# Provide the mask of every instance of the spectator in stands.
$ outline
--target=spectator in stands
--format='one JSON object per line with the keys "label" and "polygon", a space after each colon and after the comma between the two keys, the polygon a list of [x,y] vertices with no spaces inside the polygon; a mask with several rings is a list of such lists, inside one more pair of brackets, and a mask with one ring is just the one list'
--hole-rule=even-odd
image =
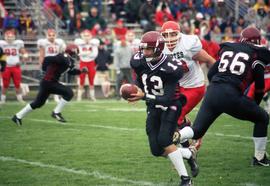
{"label": "spectator in stands", "polygon": [[219,27],[220,26],[215,26],[212,31],[211,36],[211,37],[215,42],[220,43],[221,43],[222,39],[221,31]]}
{"label": "spectator in stands", "polygon": [[232,32],[234,32],[236,27],[235,20],[235,18],[233,17],[228,17],[224,19],[220,26],[221,32],[224,33],[226,28],[229,27],[231,28]]}
{"label": "spectator in stands", "polygon": [[120,99],[120,97],[119,93],[120,87],[124,80],[129,83],[131,83],[133,82],[131,73],[132,75],[131,68],[129,62],[133,54],[133,50],[127,41],[125,37],[121,38],[121,39],[120,43],[117,44],[114,53],[114,62],[116,70],[117,77],[116,78],[116,91],[117,99]]}
{"label": "spectator in stands", "polygon": [[194,25],[195,29],[198,28],[196,29],[200,29],[200,25],[204,18],[203,14],[199,12],[198,12],[195,17]]}
{"label": "spectator in stands", "polygon": [[178,13],[181,9],[181,2],[177,0],[173,0],[169,5],[169,6],[171,13],[176,20],[178,16]]}
{"label": "spectator in stands", "polygon": [[117,39],[115,40],[119,40],[124,37],[125,37],[126,34],[128,29],[124,26],[124,24],[123,20],[119,19],[118,21],[117,19],[116,25],[112,30],[112,36],[114,40]]}
{"label": "spectator in stands", "polygon": [[143,29],[143,33],[145,33],[149,31],[155,31],[156,29],[156,20],[155,15],[151,15],[151,18],[150,19],[144,27]]}
{"label": "spectator in stands", "polygon": [[203,15],[207,17],[210,16],[214,15],[215,9],[214,3],[210,0],[204,0],[202,5],[200,11]]}
{"label": "spectator in stands", "polygon": [[135,23],[139,21],[139,17],[138,13],[141,5],[142,4],[142,0],[128,0],[125,5],[124,8],[124,9],[126,13],[126,22],[129,23]]}
{"label": "spectator in stands", "polygon": [[75,25],[76,31],[80,33],[81,31],[85,29],[85,23],[80,12],[79,11],[76,15]]}
{"label": "spectator in stands", "polygon": [[151,18],[151,16],[155,14],[155,7],[152,2],[152,0],[145,0],[147,1],[143,3],[140,7],[139,14],[140,20],[140,24],[143,29],[147,23],[150,22]]}
{"label": "spectator in stands", "polygon": [[77,12],[79,12],[80,11],[76,8],[75,3],[75,1],[71,0],[66,0],[68,1],[64,4],[63,11],[63,19],[65,22],[67,26],[68,32],[69,35],[73,35],[75,31],[76,27],[76,16]]}
{"label": "spectator in stands", "polygon": [[86,19],[85,21],[85,25],[86,29],[88,29],[92,31],[92,34],[100,34],[104,31],[106,30],[107,26],[106,22],[104,18],[100,16],[99,15],[98,9],[95,7],[91,7],[89,11],[89,15]]}
{"label": "spectator in stands", "polygon": [[[262,28],[264,32],[269,33],[270,33],[270,12],[269,10],[267,14],[262,20]],[[267,35],[268,41],[270,39],[270,35],[268,33]]]}
{"label": "spectator in stands", "polygon": [[22,9],[21,14],[19,18],[19,33],[22,34],[26,35],[30,35],[35,33],[35,25],[30,14],[29,13],[26,9]]}
{"label": "spectator in stands", "polygon": [[3,26],[3,21],[6,15],[6,11],[4,6],[2,2],[0,2],[0,28],[4,27]]}
{"label": "spectator in stands", "polygon": [[127,0],[113,0],[112,4],[111,5],[111,11],[113,20],[117,20],[123,18],[121,19],[125,18],[125,15],[126,13],[124,9],[125,1]]}
{"label": "spectator in stands", "polygon": [[243,16],[239,16],[238,21],[237,19],[236,25],[242,27],[242,29],[246,28],[248,26]]}
{"label": "spectator in stands", "polygon": [[269,11],[269,7],[266,5],[264,0],[257,0],[257,1],[253,7],[254,9],[257,13],[257,15],[258,15],[262,18],[266,16],[267,12]]}
{"label": "spectator in stands", "polygon": [[228,27],[225,28],[224,35],[222,39],[222,42],[230,42],[234,41],[233,33],[232,28],[228,26]]}
{"label": "spectator in stands", "polygon": [[96,66],[96,70],[95,83],[97,84],[101,84],[102,92],[105,98],[109,97],[110,91],[110,86],[111,86],[109,78],[109,65],[112,64],[112,58],[111,53],[105,48],[105,44],[101,39],[98,51],[98,55],[96,59],[95,60]]}
{"label": "spectator in stands", "polygon": [[213,30],[215,26],[219,26],[219,23],[216,15],[212,15],[210,18],[209,22],[210,30]]}
{"label": "spectator in stands", "polygon": [[249,7],[248,12],[245,16],[244,18],[248,26],[249,25],[253,25],[258,28],[262,27],[261,26],[261,19],[254,8],[250,8]]}
{"label": "spectator in stands", "polygon": [[[45,0],[43,5],[45,9],[51,10],[52,12],[56,14],[56,16],[60,18],[61,19],[63,19],[63,14],[61,6],[55,1],[57,0]],[[53,18],[52,15],[49,13],[47,13],[46,16],[48,19],[48,20],[52,20],[53,22]]]}
{"label": "spectator in stands", "polygon": [[[88,8],[96,7],[98,10],[98,12],[102,12],[102,0],[88,0],[89,4],[90,7]],[[81,9],[80,11],[82,11]]]}
{"label": "spectator in stands", "polygon": [[19,27],[19,21],[14,12],[9,12],[5,18],[4,17],[3,25],[3,29],[14,29],[14,31],[17,31]]}
{"label": "spectator in stands", "polygon": [[[156,11],[155,16],[155,21],[156,25],[160,26],[160,27],[162,26],[164,22],[169,21],[174,21],[174,18],[172,14],[171,14],[169,9],[165,3],[163,3],[162,2],[161,9]],[[150,22],[150,19],[147,21]]]}

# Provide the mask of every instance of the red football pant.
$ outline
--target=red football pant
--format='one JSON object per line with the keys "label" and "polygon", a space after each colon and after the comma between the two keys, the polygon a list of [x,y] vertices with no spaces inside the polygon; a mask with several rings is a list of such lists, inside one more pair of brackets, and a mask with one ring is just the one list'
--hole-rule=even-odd
{"label": "red football pant", "polygon": [[[252,83],[249,90],[247,94],[248,97],[253,98],[254,98],[255,90],[255,85],[256,84]],[[270,91],[270,78],[268,78],[264,80],[265,84],[264,94],[265,93],[267,92]]]}
{"label": "red football pant", "polygon": [[[82,62],[81,60],[80,65],[80,69],[85,68],[83,67],[87,67],[88,71],[87,76],[88,74],[89,85],[92,86],[94,85],[94,78],[96,73],[95,66],[96,66],[94,61],[90,62]],[[80,76],[80,85],[83,86],[84,86],[85,82],[85,79],[86,73],[81,73]]]}
{"label": "red football pant", "polygon": [[183,106],[182,109],[180,117],[178,119],[178,125],[181,125],[185,116],[186,115],[201,101],[205,93],[205,90],[206,88],[204,84],[203,86],[194,88],[186,88],[180,87],[180,90],[181,94],[185,95],[187,100],[186,105]]}
{"label": "red football pant", "polygon": [[11,67],[6,67],[5,71],[2,74],[3,83],[3,87],[7,89],[9,86],[11,77],[13,80],[13,82],[16,89],[19,89],[20,88],[21,78],[21,68],[18,66],[15,66]]}

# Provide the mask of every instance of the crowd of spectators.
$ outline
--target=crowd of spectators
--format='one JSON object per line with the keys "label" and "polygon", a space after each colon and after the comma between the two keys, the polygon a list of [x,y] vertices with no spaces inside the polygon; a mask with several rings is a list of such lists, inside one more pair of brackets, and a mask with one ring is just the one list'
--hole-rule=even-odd
{"label": "crowd of spectators", "polygon": [[[213,35],[222,35],[222,37],[217,37],[217,42],[229,40],[233,38],[245,27],[251,24],[259,28],[266,34],[270,29],[270,25],[269,0],[238,0],[248,8],[246,15],[235,18],[234,12],[227,10],[225,4],[225,0],[134,0],[109,0],[105,1],[99,0],[44,0],[42,5],[44,9],[48,9],[51,11],[64,22],[63,29],[66,29],[67,33],[72,36],[85,29],[89,29],[95,35],[102,35],[111,34],[114,40],[116,36],[119,40],[124,33],[126,24],[139,24],[142,32],[157,29],[165,22],[169,20],[173,20],[179,22],[182,26],[183,32],[188,33],[196,33],[202,35],[209,31],[213,32]],[[21,34],[35,33],[36,25],[27,9],[23,9],[19,12],[6,11],[3,5],[3,1],[0,1],[0,22],[2,29],[8,29],[13,28]],[[235,1],[230,2],[235,3]]]}

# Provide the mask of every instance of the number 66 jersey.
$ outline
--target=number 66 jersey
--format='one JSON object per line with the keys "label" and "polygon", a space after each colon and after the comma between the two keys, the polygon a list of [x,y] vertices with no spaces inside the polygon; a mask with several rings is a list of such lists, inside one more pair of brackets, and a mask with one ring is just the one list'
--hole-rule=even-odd
{"label": "number 66 jersey", "polygon": [[220,45],[220,50],[219,54],[220,58],[219,62],[215,64],[207,76],[211,79],[211,82],[222,83],[228,83],[234,85],[239,88],[243,92],[254,80],[254,72],[253,74],[254,68],[258,65],[262,65],[263,67],[269,63],[270,59],[269,60],[270,52],[267,48],[262,46],[242,43],[224,43]]}
{"label": "number 66 jersey", "polygon": [[160,105],[166,107],[171,105],[174,100],[178,99],[180,95],[179,90],[178,81],[183,75],[183,68],[181,62],[176,59],[174,59],[168,55],[162,54],[158,61],[151,62],[147,62],[143,56],[139,51],[131,58],[130,64],[137,76],[137,80],[136,84],[140,87],[147,96],[154,98],[155,105]]}

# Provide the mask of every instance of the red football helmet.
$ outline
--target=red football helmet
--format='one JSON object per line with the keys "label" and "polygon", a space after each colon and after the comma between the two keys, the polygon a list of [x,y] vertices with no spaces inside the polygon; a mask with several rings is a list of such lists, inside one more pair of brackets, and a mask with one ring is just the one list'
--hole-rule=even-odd
{"label": "red football helmet", "polygon": [[177,44],[178,40],[180,39],[181,35],[180,31],[181,31],[180,27],[178,23],[173,21],[167,21],[162,25],[161,32],[162,36],[165,38],[166,44],[167,47],[172,50],[173,49],[174,49]]}
{"label": "red football helmet", "polygon": [[81,38],[86,42],[87,42],[92,39],[92,35],[91,31],[86,29],[87,30],[83,30],[80,34]]}
{"label": "red football helmet", "polygon": [[14,31],[10,30],[7,30],[4,34],[4,39],[8,42],[10,43],[14,41],[16,38]]}
{"label": "red football helmet", "polygon": [[54,42],[56,38],[56,31],[53,29],[48,29],[46,35],[47,39],[51,42]]}
{"label": "red football helmet", "polygon": [[261,41],[261,34],[259,30],[256,28],[251,26],[246,28],[241,32],[240,37],[240,42],[246,42],[258,45],[260,45]]}
{"label": "red football helmet", "polygon": [[65,50],[65,53],[69,55],[70,57],[75,58],[76,58],[79,52],[79,50],[77,46],[78,45],[73,44],[69,44],[69,46],[68,44]]}
{"label": "red football helmet", "polygon": [[165,41],[161,34],[159,32],[155,31],[151,31],[144,34],[141,39],[140,46],[140,48],[139,46],[141,52],[144,53],[143,49],[153,49],[153,51],[152,53],[148,55],[144,54],[144,58],[145,57],[147,62],[150,62],[154,60],[160,56],[161,55],[165,45]]}

